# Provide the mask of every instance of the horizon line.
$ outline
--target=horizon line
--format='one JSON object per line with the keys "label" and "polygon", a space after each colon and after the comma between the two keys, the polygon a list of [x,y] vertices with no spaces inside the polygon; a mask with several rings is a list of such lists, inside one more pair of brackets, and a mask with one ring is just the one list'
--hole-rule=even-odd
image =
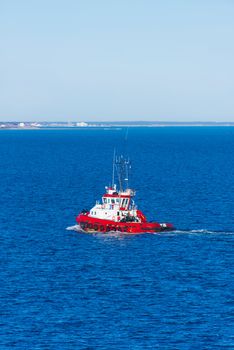
{"label": "horizon line", "polygon": [[174,121],[170,120],[169,121],[157,120],[153,121],[149,120],[113,120],[109,121],[105,120],[95,120],[97,121],[91,120],[80,119],[74,120],[53,120],[55,121],[47,120],[40,120],[36,119],[28,120],[21,119],[19,120],[0,120],[0,123],[18,123],[22,122],[29,123],[36,123],[34,122],[43,123],[67,123],[65,124],[74,123],[83,123],[81,122],[88,123],[139,123],[152,123],[150,124],[157,123],[166,123],[164,124],[171,123],[186,123],[190,124],[195,123],[212,123],[216,124],[223,123],[234,123],[234,121],[211,121],[207,120],[203,121],[199,120],[185,121],[178,120]]}

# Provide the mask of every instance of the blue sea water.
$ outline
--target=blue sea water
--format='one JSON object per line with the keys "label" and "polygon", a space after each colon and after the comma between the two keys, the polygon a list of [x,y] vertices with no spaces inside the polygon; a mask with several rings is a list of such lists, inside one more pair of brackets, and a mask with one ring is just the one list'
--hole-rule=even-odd
{"label": "blue sea water", "polygon": [[[233,312],[234,276],[233,272],[234,210],[233,200],[234,186],[234,127],[168,127],[164,128],[140,128],[125,130],[84,129],[80,130],[12,130],[0,132],[0,173],[1,177],[0,194],[1,207],[0,214],[1,249],[0,270],[0,303],[1,309],[0,326],[0,349],[114,349],[213,349],[234,349]],[[84,208],[90,208],[104,192],[104,186],[110,184],[113,148],[131,155],[133,171],[131,184],[137,191],[136,202],[150,220],[171,222],[178,228],[175,232],[150,235],[125,236],[87,235],[65,229],[75,224],[75,215]]]}

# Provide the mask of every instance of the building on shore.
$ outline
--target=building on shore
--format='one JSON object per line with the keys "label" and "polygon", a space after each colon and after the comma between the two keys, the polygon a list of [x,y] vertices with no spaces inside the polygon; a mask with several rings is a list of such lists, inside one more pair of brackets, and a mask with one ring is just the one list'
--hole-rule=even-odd
{"label": "building on shore", "polygon": [[87,127],[88,125],[88,123],[84,122],[77,122],[76,125],[78,127]]}
{"label": "building on shore", "polygon": [[24,128],[25,127],[25,123],[24,122],[20,122],[18,125],[19,128]]}

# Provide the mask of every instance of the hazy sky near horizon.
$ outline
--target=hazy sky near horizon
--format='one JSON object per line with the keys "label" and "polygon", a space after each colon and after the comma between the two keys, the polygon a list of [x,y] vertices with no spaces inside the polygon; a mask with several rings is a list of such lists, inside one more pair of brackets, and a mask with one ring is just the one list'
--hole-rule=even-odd
{"label": "hazy sky near horizon", "polygon": [[203,121],[234,121],[234,0],[65,0],[0,0],[0,120],[36,120],[63,121],[128,120]]}

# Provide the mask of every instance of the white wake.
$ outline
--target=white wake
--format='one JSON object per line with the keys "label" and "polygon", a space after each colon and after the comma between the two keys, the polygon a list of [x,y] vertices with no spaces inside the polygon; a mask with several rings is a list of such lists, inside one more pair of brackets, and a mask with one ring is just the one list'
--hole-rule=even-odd
{"label": "white wake", "polygon": [[[152,234],[159,235],[167,235],[186,234],[191,234],[196,235],[209,234],[230,235],[234,235],[234,232],[230,231],[216,231],[205,229],[198,229],[188,230],[180,229],[182,230],[177,230],[161,232],[156,232]],[[93,232],[93,234],[98,235],[118,236],[121,235],[135,235],[133,234],[115,231],[110,231],[107,233],[97,232]],[[82,232],[86,232],[79,226],[81,225],[73,225],[75,226],[70,226],[66,228],[66,230],[71,231]],[[153,233],[148,233],[151,234]]]}

